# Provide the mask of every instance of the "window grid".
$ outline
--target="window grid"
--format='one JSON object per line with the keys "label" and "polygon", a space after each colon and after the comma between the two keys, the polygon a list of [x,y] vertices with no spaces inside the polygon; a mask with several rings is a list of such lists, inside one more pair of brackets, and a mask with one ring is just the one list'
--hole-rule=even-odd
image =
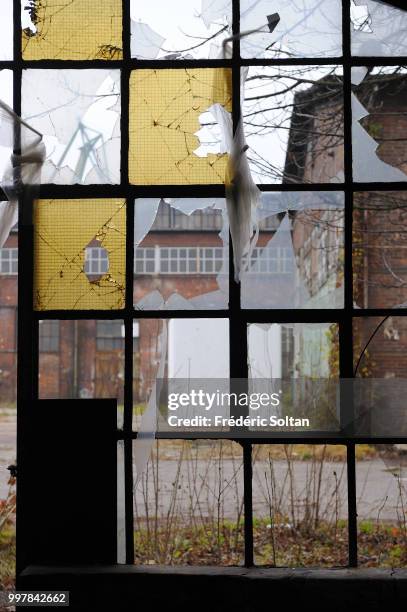
{"label": "window grid", "polygon": [[5,275],[16,275],[18,272],[18,248],[2,248],[0,251],[0,274]]}
{"label": "window grid", "polygon": [[[121,68],[122,111],[121,116],[121,184],[117,186],[74,185],[68,188],[72,197],[86,197],[90,195],[98,197],[125,196],[127,201],[126,307],[124,311],[75,311],[71,318],[125,318],[125,373],[124,428],[118,434],[118,439],[124,439],[125,453],[126,522],[126,561],[131,564],[134,560],[133,539],[133,500],[132,441],[137,435],[132,429],[133,318],[158,318],[164,315],[158,311],[134,311],[132,305],[133,255],[133,200],[138,197],[217,197],[224,197],[223,186],[130,186],[128,179],[128,125],[129,77],[132,69],[145,67],[164,68],[231,66],[233,79],[233,125],[236,130],[239,121],[240,91],[240,70],[242,66],[257,65],[329,65],[334,63],[343,66],[344,112],[344,185],[320,183],[295,185],[295,190],[311,191],[344,189],[345,195],[345,308],[341,310],[284,311],[240,310],[240,288],[233,280],[233,261],[231,245],[229,260],[230,288],[230,311],[166,311],[165,317],[228,316],[230,323],[230,366],[232,378],[247,377],[246,327],[250,322],[338,322],[340,342],[340,372],[342,377],[353,377],[352,330],[352,318],[369,315],[388,316],[392,312],[387,309],[353,310],[352,271],[352,206],[353,192],[367,190],[383,191],[405,189],[405,183],[352,183],[351,92],[351,66],[396,65],[407,63],[407,58],[399,57],[395,58],[351,57],[350,46],[350,0],[343,0],[343,56],[335,58],[290,58],[267,60],[252,60],[240,59],[240,43],[235,41],[231,60],[139,61],[130,58],[130,23],[129,2],[123,1],[123,61],[103,61],[103,67]],[[37,348],[39,314],[28,308],[32,301],[33,256],[31,251],[29,230],[22,220],[27,218],[29,206],[21,197],[19,204],[20,225],[19,230],[22,243],[20,250],[18,283],[20,300],[26,305],[24,316],[19,311],[18,380],[18,401],[22,404],[39,394],[34,381],[38,378],[38,353],[30,351]],[[352,437],[352,428],[347,426],[339,437],[320,435],[275,437],[261,440],[269,443],[303,441],[314,444],[325,442],[341,442],[347,445],[349,566],[357,566],[355,444],[366,440]],[[254,438],[241,441],[243,449],[245,524],[245,566],[253,566],[252,495],[252,445],[260,441]],[[21,61],[20,2],[14,2],[14,62],[1,62],[1,68],[14,68],[14,111],[21,115],[21,73],[23,68],[36,68],[36,61]],[[46,185],[41,188],[41,196],[60,198],[66,194],[67,186]],[[240,0],[233,0],[232,34],[239,34]],[[293,185],[262,184],[260,188],[266,191],[293,191]],[[352,401],[341,407],[342,423],[351,422]],[[78,69],[99,66],[97,61],[78,61],[69,65]],[[44,60],[41,65],[57,68],[67,66],[66,62],[55,60]],[[41,319],[64,318],[59,311],[41,312]],[[18,463],[23,466],[25,461],[24,449],[19,445]],[[17,557],[17,569],[24,567],[24,553]],[[404,441],[403,437],[384,440],[390,442]],[[24,416],[18,426],[18,436],[22,431]],[[23,509],[16,508],[22,523]],[[400,309],[397,316],[405,316],[407,312]]]}

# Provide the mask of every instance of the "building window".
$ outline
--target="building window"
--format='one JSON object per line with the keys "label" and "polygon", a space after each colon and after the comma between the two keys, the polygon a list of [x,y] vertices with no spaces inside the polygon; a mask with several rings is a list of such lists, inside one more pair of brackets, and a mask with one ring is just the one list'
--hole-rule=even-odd
{"label": "building window", "polygon": [[60,343],[60,326],[59,321],[55,320],[40,320],[39,323],[39,351],[44,353],[45,352],[58,352]]}
{"label": "building window", "polygon": [[96,343],[96,347],[98,351],[111,351],[124,350],[124,327],[121,321],[117,320],[97,320]]}
{"label": "building window", "polygon": [[135,249],[134,264],[134,272],[141,275],[148,274],[215,274],[219,273],[222,267],[223,259],[223,248],[219,247],[161,247],[157,245],[154,247],[140,247]]}
{"label": "building window", "polygon": [[99,247],[87,247],[85,250],[85,263],[84,270],[87,275],[102,275],[107,273],[109,268],[109,263],[108,254],[105,248]]}
{"label": "building window", "polygon": [[16,275],[18,272],[18,248],[2,248],[0,251],[0,273],[4,275]]}
{"label": "building window", "polygon": [[251,264],[249,270],[250,273],[263,273],[268,274],[272,273],[281,274],[291,274],[294,270],[294,264],[290,249],[285,247],[275,247],[270,246],[262,248],[256,246],[253,250]]}

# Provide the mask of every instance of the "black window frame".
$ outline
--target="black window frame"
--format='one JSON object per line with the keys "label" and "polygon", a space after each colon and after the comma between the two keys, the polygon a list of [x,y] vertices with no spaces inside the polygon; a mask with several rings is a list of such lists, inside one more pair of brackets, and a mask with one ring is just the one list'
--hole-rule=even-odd
{"label": "black window frame", "polygon": [[[14,60],[0,62],[0,69],[13,69],[14,111],[21,116],[21,83],[23,69],[112,68],[121,69],[121,181],[119,185],[41,185],[40,198],[103,198],[118,197],[126,199],[126,304],[123,310],[33,311],[33,244],[32,201],[29,192],[19,197],[19,247],[18,270],[19,311],[18,320],[18,464],[23,465],[27,460],[24,442],[25,429],[33,399],[38,398],[38,334],[39,320],[54,319],[124,319],[125,334],[124,426],[117,433],[117,439],[124,442],[126,529],[126,563],[134,564],[133,507],[133,468],[132,445],[138,434],[132,430],[133,346],[133,320],[146,318],[228,318],[230,328],[230,374],[232,379],[247,379],[247,327],[248,323],[321,322],[338,323],[340,343],[340,377],[353,378],[352,321],[354,317],[375,316],[385,317],[395,312],[389,309],[354,309],[352,283],[352,198],[355,191],[372,191],[407,190],[407,183],[354,183],[352,179],[351,86],[351,66],[362,66],[407,64],[407,57],[351,57],[351,42],[350,0],[343,0],[342,7],[343,56],[327,58],[241,59],[239,41],[234,41],[232,58],[223,60],[204,59],[196,60],[138,60],[130,57],[130,7],[128,1],[123,0],[123,60],[45,60],[27,61],[22,59],[21,48],[20,1],[14,0]],[[196,185],[138,186],[130,184],[128,179],[129,117],[129,78],[132,70],[145,68],[166,69],[181,69],[187,67],[217,68],[226,67],[232,70],[233,96],[233,124],[235,131],[239,122],[240,94],[240,70],[244,65],[275,66],[330,65],[343,65],[344,121],[344,184],[260,184],[261,191],[343,191],[345,196],[345,219],[344,308],[325,310],[243,310],[240,306],[240,285],[234,282],[233,247],[229,247],[230,297],[228,310],[148,311],[135,310],[133,305],[134,219],[134,201],[139,197],[225,197],[224,185]],[[371,438],[353,436],[352,427],[347,425],[338,435],[320,432],[239,438],[243,457],[245,517],[244,521],[245,567],[253,567],[252,450],[254,443],[276,443],[343,444],[347,450],[349,567],[357,567],[357,526],[355,444],[370,442]],[[233,35],[240,31],[240,0],[233,0]],[[343,422],[352,422],[352,401],[342,405]],[[23,500],[19,500],[17,508],[17,530],[24,524]],[[189,434],[158,433],[156,438],[197,438]],[[17,550],[17,572],[25,567],[24,550]],[[376,443],[394,443],[406,440],[405,438],[375,438]],[[19,151],[19,132],[17,128],[15,136],[15,151]],[[407,316],[407,311],[397,308],[397,316]],[[205,434],[204,438],[220,438],[217,434]]]}

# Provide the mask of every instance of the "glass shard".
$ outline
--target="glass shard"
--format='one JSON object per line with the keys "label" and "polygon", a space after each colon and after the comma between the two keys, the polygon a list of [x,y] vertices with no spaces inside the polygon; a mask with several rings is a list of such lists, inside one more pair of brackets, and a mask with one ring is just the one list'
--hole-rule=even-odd
{"label": "glass shard", "polygon": [[131,24],[131,56],[140,59],[183,59],[216,58],[221,56],[222,48],[222,40],[231,35],[231,25],[232,4],[231,0],[174,0],[169,11],[167,0],[158,0],[149,3],[142,0],[130,0]]}
{"label": "glass shard", "polygon": [[[187,184],[224,183],[227,155],[221,151],[222,138],[219,130],[215,139],[219,153],[208,152],[209,145],[213,146],[214,133],[211,129],[216,121],[212,114],[208,119],[208,112],[213,105],[221,105],[227,111],[231,111],[231,69],[205,69],[143,70],[132,71],[130,80],[129,173],[130,182],[134,184]],[[203,128],[207,128],[206,134],[196,135]],[[205,119],[200,118],[205,113]]]}
{"label": "glass shard", "polygon": [[[121,200],[111,200],[94,199],[90,200],[39,200],[34,203],[34,308],[38,310],[109,309],[119,309],[124,307],[125,291],[125,245],[126,217],[125,202]],[[86,247],[96,238],[107,252],[109,257],[109,269],[98,280],[90,281],[86,273],[85,260]]]}
{"label": "glass shard", "polygon": [[44,135],[47,157],[42,170],[42,183],[66,184],[79,183],[85,184],[106,183],[118,183],[120,179],[120,71],[103,69],[65,70],[23,70],[22,91],[22,115],[25,120]]}
{"label": "glass shard", "polygon": [[159,200],[146,198],[135,200],[135,216],[134,291],[134,303],[136,309],[212,308],[221,309],[228,307],[228,226],[226,208],[224,199],[187,198]]}
{"label": "glass shard", "polygon": [[[341,33],[342,11],[341,2],[337,0],[306,0],[302,2],[294,2],[290,0],[281,0],[277,3],[273,0],[241,0],[240,5],[240,26],[243,36],[241,40],[241,55],[245,58],[254,58],[263,57],[267,58],[318,57],[333,57],[342,55],[342,37]],[[274,30],[270,32],[268,17],[277,12],[280,19]]]}
{"label": "glass shard", "polygon": [[375,56],[380,57],[405,56],[407,51],[407,14],[405,10],[391,6],[390,3],[372,0],[356,0],[351,3],[351,42],[352,54],[356,56]]}
{"label": "glass shard", "polygon": [[122,0],[104,0],[95,5],[87,0],[22,0],[22,52],[24,60],[58,59],[63,60],[90,60],[94,59],[113,60],[122,58]]}
{"label": "glass shard", "polygon": [[370,182],[379,181],[386,182],[407,180],[407,150],[405,136],[407,121],[405,109],[405,101],[407,89],[407,71],[405,67],[396,66],[394,67],[375,67],[369,70],[366,77],[355,87],[352,96],[352,141],[353,163],[353,177],[355,181],[364,182]]}

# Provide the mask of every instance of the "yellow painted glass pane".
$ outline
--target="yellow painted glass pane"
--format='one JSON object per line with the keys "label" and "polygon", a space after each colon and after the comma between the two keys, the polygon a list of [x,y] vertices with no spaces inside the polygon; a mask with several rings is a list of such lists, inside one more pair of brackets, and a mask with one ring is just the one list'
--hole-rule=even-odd
{"label": "yellow painted glass pane", "polygon": [[[34,309],[39,310],[64,309],[119,309],[124,307],[125,297],[125,252],[126,218],[125,201],[120,199],[88,199],[78,200],[68,199],[66,200],[39,200],[34,203]],[[96,274],[95,268],[90,269],[88,258],[91,251],[95,265],[107,270],[102,274]]]}
{"label": "yellow painted glass pane", "polygon": [[28,6],[32,27],[22,30],[22,52],[24,60],[59,59],[83,60],[95,59],[122,59],[122,0],[105,0],[98,2],[89,2],[89,0],[35,0]]}
{"label": "yellow painted glass pane", "polygon": [[142,69],[133,71],[130,78],[129,157],[129,178],[131,183],[140,185],[161,184],[193,184],[224,183],[227,158],[227,153],[209,153],[201,158],[194,152],[201,144],[196,132],[203,128],[198,118],[213,105],[217,103],[223,106],[227,111],[231,111],[231,70],[222,68],[210,69],[199,69],[162,69],[158,70]]}

